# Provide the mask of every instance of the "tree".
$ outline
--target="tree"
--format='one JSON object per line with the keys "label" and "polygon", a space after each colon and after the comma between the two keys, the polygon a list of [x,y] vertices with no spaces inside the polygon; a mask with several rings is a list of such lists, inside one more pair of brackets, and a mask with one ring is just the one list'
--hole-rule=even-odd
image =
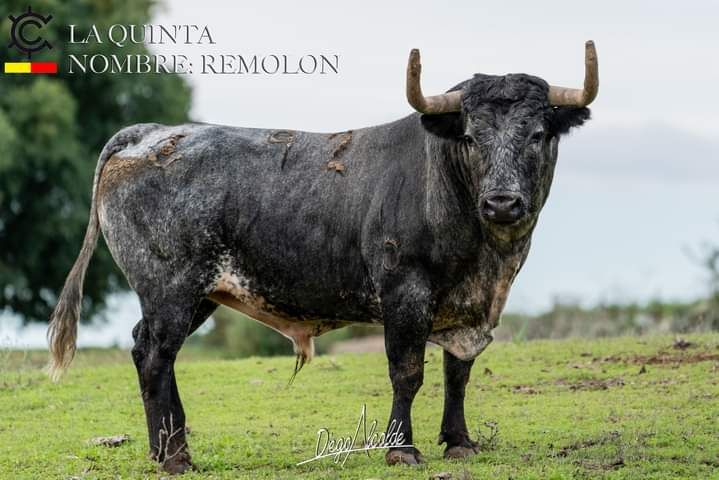
{"label": "tree", "polygon": [[[0,309],[17,313],[26,321],[47,321],[66,276],[79,250],[88,220],[92,181],[98,154],[107,140],[123,126],[141,122],[179,123],[187,120],[190,104],[190,88],[180,76],[168,74],[67,74],[67,54],[148,54],[145,45],[128,44],[122,49],[108,42],[81,45],[68,43],[70,24],[76,25],[76,31],[87,33],[93,24],[102,32],[114,24],[139,25],[149,23],[156,2],[149,0],[43,0],[32,2],[32,11],[54,17],[41,32],[54,48],[33,55],[33,60],[59,62],[59,75],[0,75]],[[100,242],[87,273],[84,292],[83,318],[87,320],[102,309],[107,293],[127,288],[104,243]],[[12,61],[25,60],[22,53],[8,47],[11,23],[6,17],[0,24],[0,58]],[[27,1],[5,1],[2,15],[18,15],[27,10]]]}

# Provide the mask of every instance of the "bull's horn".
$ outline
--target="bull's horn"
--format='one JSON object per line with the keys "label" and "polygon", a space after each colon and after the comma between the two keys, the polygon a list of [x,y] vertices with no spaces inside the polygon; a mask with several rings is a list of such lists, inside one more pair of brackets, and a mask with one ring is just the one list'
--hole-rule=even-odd
{"label": "bull's horn", "polygon": [[419,112],[427,114],[439,114],[443,113],[456,112],[461,110],[461,91],[455,91],[440,95],[425,97],[422,92],[420,84],[421,65],[420,62],[420,54],[418,49],[412,49],[409,57],[407,69],[406,90],[407,100],[412,107]]}
{"label": "bull's horn", "polygon": [[594,43],[592,40],[586,42],[585,47],[585,76],[583,89],[576,89],[552,86],[549,87],[548,97],[550,105],[557,106],[570,106],[583,107],[589,105],[597,96],[599,84],[598,69],[598,61]]}

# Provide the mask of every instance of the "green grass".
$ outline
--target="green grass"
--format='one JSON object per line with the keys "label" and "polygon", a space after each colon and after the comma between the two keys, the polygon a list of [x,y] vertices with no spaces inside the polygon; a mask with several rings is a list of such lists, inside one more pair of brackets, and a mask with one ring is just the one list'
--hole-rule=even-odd
{"label": "green grass", "polygon": [[[429,463],[419,468],[385,466],[382,452],[350,456],[343,469],[328,459],[300,466],[294,464],[313,456],[317,430],[323,426],[342,436],[353,432],[362,404],[367,404],[368,420],[377,419],[383,429],[392,399],[384,357],[378,354],[321,356],[305,367],[291,387],[286,386],[295,360],[288,357],[214,360],[191,351],[175,367],[191,431],[188,439],[198,470],[184,478],[370,479],[429,478],[438,472],[451,472],[454,478],[530,479],[575,478],[719,478],[719,334],[687,336],[696,346],[682,350],[672,348],[673,338],[664,336],[599,340],[541,341],[493,344],[476,362],[467,395],[467,419],[471,430],[489,434],[485,422],[495,422],[499,430],[495,442],[487,442],[485,451],[466,461],[443,461],[443,447],[436,445],[442,409],[441,349],[428,349],[424,386],[415,401],[413,415],[415,442]],[[156,478],[162,475],[148,458],[144,417],[133,366],[126,351],[81,351],[72,369],[61,383],[52,385],[37,368],[37,355],[5,357],[0,379],[0,478]],[[116,448],[88,446],[90,437],[129,434],[131,441]]]}

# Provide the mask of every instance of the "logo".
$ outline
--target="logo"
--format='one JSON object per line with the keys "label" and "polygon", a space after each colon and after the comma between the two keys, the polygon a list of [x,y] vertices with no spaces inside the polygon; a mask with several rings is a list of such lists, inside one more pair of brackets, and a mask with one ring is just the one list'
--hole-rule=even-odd
{"label": "logo", "polygon": [[[52,19],[52,15],[44,16],[35,12],[34,13],[29,5],[26,11],[17,16],[9,15],[8,17],[12,23],[10,35],[11,39],[8,48],[15,48],[27,56],[28,60],[31,60],[33,54],[47,48],[48,50],[52,49],[52,45],[42,37],[39,31],[43,29]],[[53,74],[57,73],[57,64],[54,62],[5,62],[4,67],[5,73],[38,73]]]}
{"label": "logo", "polygon": [[10,15],[8,17],[13,24],[10,35],[12,40],[8,47],[9,48],[15,47],[22,52],[27,54],[30,61],[32,54],[45,48],[52,49],[52,45],[40,36],[28,39],[27,34],[28,27],[33,27],[36,29],[41,29],[51,21],[53,17],[49,15],[45,17],[37,13],[32,11],[29,5],[27,11],[17,17]]}

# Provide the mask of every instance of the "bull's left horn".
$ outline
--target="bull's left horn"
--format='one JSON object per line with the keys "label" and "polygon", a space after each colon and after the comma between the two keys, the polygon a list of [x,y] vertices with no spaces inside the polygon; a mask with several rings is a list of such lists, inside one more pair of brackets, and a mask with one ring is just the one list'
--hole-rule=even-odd
{"label": "bull's left horn", "polygon": [[421,113],[430,114],[437,114],[453,112],[457,112],[461,110],[461,91],[454,91],[439,95],[426,97],[423,95],[420,84],[421,67],[420,60],[420,54],[418,49],[412,49],[408,60],[406,84],[406,93],[409,104],[416,110]]}
{"label": "bull's left horn", "polygon": [[597,96],[599,84],[598,67],[598,61],[594,42],[590,40],[585,43],[585,76],[583,89],[576,89],[552,86],[549,87],[548,97],[550,105],[555,106],[569,106],[584,107],[590,104]]}

